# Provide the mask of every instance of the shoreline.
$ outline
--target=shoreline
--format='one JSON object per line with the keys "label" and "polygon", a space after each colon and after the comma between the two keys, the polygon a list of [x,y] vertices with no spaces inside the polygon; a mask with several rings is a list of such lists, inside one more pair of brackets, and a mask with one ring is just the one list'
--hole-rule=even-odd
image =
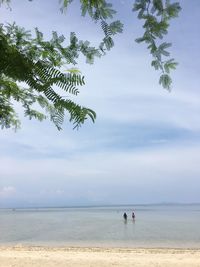
{"label": "shoreline", "polygon": [[151,247],[135,246],[137,247],[121,246],[85,246],[79,245],[81,246],[73,245],[56,246],[54,245],[29,245],[23,244],[9,245],[4,244],[6,245],[0,245],[0,251],[5,250],[9,250],[18,251],[22,250],[33,251],[74,251],[78,250],[81,251],[131,251],[162,251],[160,252],[167,251],[195,251],[200,252],[200,247]]}
{"label": "shoreline", "polygon": [[50,267],[64,267],[68,266],[73,267],[89,267],[108,267],[112,266],[121,267],[135,266],[146,267],[189,267],[200,267],[200,248],[196,249],[190,248],[128,248],[115,247],[117,248],[109,247],[80,247],[66,246],[60,247],[38,246],[26,246],[18,245],[16,246],[0,246],[0,267],[43,267],[41,266]]}

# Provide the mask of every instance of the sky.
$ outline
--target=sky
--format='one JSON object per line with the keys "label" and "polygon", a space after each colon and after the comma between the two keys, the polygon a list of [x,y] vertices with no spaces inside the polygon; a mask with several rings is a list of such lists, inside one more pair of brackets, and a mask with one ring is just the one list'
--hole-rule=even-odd
{"label": "sky", "polygon": [[[150,66],[151,58],[145,46],[136,44],[134,40],[142,34],[142,27],[135,14],[131,11],[133,0],[112,1],[117,12],[116,18],[124,22],[124,33],[115,37],[115,46],[106,56],[95,60],[94,65],[88,65],[81,57],[77,66],[85,77],[86,85],[80,88],[80,93],[74,100],[79,103],[95,110],[98,118],[94,124],[88,120],[78,131],[73,129],[73,125],[66,121],[62,131],[58,131],[49,121],[39,122],[24,118],[21,109],[17,107],[22,124],[21,129],[16,132],[10,129],[3,129],[0,133],[0,207],[29,207],[120,204],[173,203],[195,203],[200,202],[200,95],[199,87],[200,81],[200,52],[199,47],[200,37],[199,24],[200,0],[180,0],[182,10],[179,17],[172,22],[166,41],[172,42],[171,54],[179,63],[177,70],[172,73],[173,87],[170,93],[162,88],[158,83],[159,73],[154,71]],[[83,40],[90,40],[92,45],[99,43],[102,37],[101,28],[88,18],[81,17],[78,2],[74,2],[65,14],[60,14],[58,0],[35,0],[31,2],[24,0],[12,0],[11,11],[5,7],[0,8],[1,23],[15,21],[19,25],[31,30],[37,26],[44,34],[47,40],[54,29],[68,38],[70,32],[76,32],[78,37]]]}

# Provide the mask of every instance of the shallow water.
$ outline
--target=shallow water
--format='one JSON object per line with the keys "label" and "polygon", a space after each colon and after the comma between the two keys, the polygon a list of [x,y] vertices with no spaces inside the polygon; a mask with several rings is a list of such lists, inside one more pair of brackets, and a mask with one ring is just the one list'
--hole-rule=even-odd
{"label": "shallow water", "polygon": [[[200,248],[200,205],[170,205],[166,206],[158,205],[137,205],[133,206],[76,208],[62,208],[30,209],[0,210],[0,245],[14,245],[18,244],[27,245],[68,246],[102,246],[125,247],[179,247],[192,248],[196,247]],[[126,210],[129,219],[124,223],[123,214]],[[135,222],[131,218],[131,213],[134,208],[136,216]]]}

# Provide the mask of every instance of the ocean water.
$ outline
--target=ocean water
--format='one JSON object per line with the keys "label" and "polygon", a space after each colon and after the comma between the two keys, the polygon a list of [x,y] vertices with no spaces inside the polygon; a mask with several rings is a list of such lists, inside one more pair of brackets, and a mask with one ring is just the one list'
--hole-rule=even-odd
{"label": "ocean water", "polygon": [[[113,247],[165,247],[188,248],[200,248],[200,205],[137,205],[133,206],[103,207],[73,208],[54,208],[32,209],[0,209],[0,245],[19,245],[52,246],[80,246]],[[123,213],[127,211],[128,217],[127,223],[123,219]],[[131,215],[133,209],[136,215],[135,221],[132,220]]]}

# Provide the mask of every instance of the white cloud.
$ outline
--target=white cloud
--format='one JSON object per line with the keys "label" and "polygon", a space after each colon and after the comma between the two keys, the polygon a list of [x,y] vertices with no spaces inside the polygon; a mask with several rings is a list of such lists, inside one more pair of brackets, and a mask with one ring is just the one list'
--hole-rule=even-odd
{"label": "white cloud", "polygon": [[5,186],[2,188],[0,188],[0,198],[9,198],[16,194],[16,190],[15,187],[11,186]]}
{"label": "white cloud", "polygon": [[[170,201],[178,200],[183,201],[200,201],[199,195],[196,189],[200,187],[199,175],[200,177],[200,159],[199,154],[200,146],[192,147],[190,146],[186,147],[178,146],[168,147],[164,146],[156,149],[154,148],[124,152],[119,152],[86,153],[81,155],[77,155],[69,159],[53,159],[27,160],[5,159],[1,158],[2,163],[0,170],[1,176],[6,177],[6,180],[13,184],[17,184],[20,189],[29,199],[36,198],[38,202],[41,197],[46,199],[55,197],[55,201],[61,197],[64,201],[70,197],[77,198],[81,196],[85,199],[92,201],[104,201],[116,203],[147,201],[145,202]],[[2,165],[9,165],[13,165],[13,170],[6,168],[2,168]],[[129,194],[132,189],[134,194]]]}

